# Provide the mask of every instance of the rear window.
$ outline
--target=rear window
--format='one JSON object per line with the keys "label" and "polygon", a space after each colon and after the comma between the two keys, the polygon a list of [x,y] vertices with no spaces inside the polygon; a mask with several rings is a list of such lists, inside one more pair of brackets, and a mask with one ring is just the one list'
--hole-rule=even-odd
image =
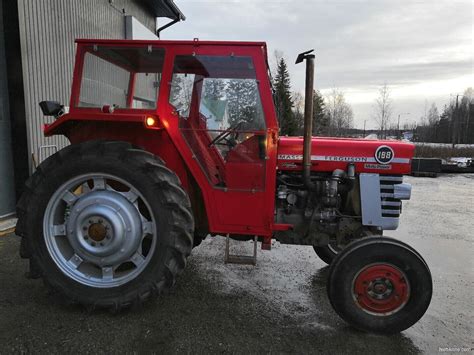
{"label": "rear window", "polygon": [[93,46],[88,48],[85,54],[78,107],[102,107],[106,105],[114,105],[119,108],[153,109],[156,105],[161,80],[165,49],[150,46],[136,47],[132,48]]}

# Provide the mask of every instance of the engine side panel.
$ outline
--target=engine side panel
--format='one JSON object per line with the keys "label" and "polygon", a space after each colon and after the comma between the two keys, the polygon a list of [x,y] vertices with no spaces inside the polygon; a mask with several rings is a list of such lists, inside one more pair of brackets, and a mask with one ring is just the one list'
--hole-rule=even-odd
{"label": "engine side panel", "polygon": [[[356,173],[401,174],[409,174],[411,171],[411,162],[414,152],[414,145],[409,143],[394,141],[355,139],[316,137],[312,141],[312,146],[311,157],[312,165],[311,170],[321,172],[331,172],[337,169],[341,169],[345,170],[350,162],[354,163],[356,168]],[[281,137],[279,141],[277,166],[279,170],[290,171],[297,171],[302,170],[303,146],[303,137]],[[375,157],[378,147],[387,146],[393,151],[393,155],[388,163],[379,163]]]}

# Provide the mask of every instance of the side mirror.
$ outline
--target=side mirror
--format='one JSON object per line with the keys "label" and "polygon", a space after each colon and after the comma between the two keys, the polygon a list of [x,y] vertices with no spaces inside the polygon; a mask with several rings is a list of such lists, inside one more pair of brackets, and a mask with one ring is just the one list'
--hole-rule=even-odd
{"label": "side mirror", "polygon": [[64,106],[59,103],[60,102],[52,101],[43,101],[39,103],[39,105],[42,111],[45,116],[53,116],[58,117],[63,111]]}

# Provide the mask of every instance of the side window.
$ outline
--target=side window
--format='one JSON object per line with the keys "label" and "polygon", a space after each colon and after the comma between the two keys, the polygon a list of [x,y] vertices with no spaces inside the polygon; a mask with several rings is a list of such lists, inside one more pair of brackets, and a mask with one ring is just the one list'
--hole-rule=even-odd
{"label": "side window", "polygon": [[156,108],[159,87],[161,79],[165,53],[165,49],[151,45],[135,46],[105,46],[95,45],[86,48],[86,52],[84,56],[81,85],[78,103],[78,107],[101,107],[105,105],[114,105],[119,108],[152,109]]}
{"label": "side window", "polygon": [[84,59],[83,74],[79,102],[79,107],[101,107],[106,104],[110,105],[114,104],[120,107],[126,107],[130,76],[130,72],[112,63],[90,53],[86,53]]}
{"label": "side window", "polygon": [[264,117],[258,89],[258,85],[256,79],[235,79],[213,78],[205,78],[203,82],[202,94],[200,104],[200,114],[206,118],[206,125],[208,130],[226,130],[234,126],[239,125],[239,130],[248,131],[263,130],[265,127]]}
{"label": "side window", "polygon": [[132,105],[133,108],[152,109],[156,107],[156,100],[158,96],[158,93],[161,80],[161,73],[135,73],[135,87]]}
{"label": "side window", "polygon": [[265,187],[266,144],[265,120],[259,92],[259,86],[252,56],[237,56],[229,54],[225,56],[199,55],[179,55],[175,57],[170,93],[170,103],[178,112],[179,127],[183,137],[212,186],[232,190],[243,190],[262,191]]}
{"label": "side window", "polygon": [[188,74],[174,73],[172,79],[169,102],[179,113],[181,117],[185,118],[189,117],[194,82],[195,78],[195,74]]}

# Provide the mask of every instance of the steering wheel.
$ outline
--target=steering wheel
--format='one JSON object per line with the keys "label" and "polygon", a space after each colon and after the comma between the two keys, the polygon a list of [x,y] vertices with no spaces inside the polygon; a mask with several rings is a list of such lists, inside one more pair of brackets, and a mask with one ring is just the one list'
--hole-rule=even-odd
{"label": "steering wheel", "polygon": [[[241,120],[239,122],[232,126],[227,129],[218,135],[209,143],[209,147],[211,147],[214,145],[220,144],[221,141],[225,140],[225,144],[230,146],[234,146],[235,145],[235,141],[238,137],[239,133],[237,132],[236,132],[242,125],[245,121]],[[229,136],[233,133],[234,134],[231,140]]]}

